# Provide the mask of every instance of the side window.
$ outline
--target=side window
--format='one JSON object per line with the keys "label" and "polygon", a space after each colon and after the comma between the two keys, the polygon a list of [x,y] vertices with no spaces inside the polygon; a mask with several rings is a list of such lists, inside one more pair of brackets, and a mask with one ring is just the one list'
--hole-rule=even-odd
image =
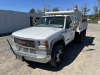
{"label": "side window", "polygon": [[69,16],[67,16],[66,19],[66,29],[70,28],[70,24],[72,23],[71,17]]}

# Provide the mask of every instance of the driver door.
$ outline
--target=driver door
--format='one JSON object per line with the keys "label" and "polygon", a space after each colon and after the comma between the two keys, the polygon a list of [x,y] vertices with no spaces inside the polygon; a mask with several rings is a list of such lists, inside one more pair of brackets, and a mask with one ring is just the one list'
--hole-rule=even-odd
{"label": "driver door", "polygon": [[66,42],[65,43],[67,44],[73,40],[75,35],[75,30],[74,32],[72,20],[70,16],[67,16],[66,19],[65,32],[65,38]]}

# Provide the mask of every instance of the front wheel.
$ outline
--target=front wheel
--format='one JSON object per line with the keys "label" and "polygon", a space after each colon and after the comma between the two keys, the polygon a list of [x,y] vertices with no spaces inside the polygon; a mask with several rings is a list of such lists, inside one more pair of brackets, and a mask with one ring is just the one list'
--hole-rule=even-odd
{"label": "front wheel", "polygon": [[52,51],[50,64],[51,65],[55,67],[59,66],[61,64],[64,54],[64,46],[59,44],[57,44],[53,47],[53,51]]}

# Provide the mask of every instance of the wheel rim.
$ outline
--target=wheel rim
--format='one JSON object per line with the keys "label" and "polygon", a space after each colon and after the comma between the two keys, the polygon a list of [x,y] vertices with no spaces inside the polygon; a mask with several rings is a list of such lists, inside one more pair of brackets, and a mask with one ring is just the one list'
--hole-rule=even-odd
{"label": "wheel rim", "polygon": [[61,62],[63,55],[63,51],[64,50],[60,49],[57,51],[56,58],[56,62],[59,63]]}

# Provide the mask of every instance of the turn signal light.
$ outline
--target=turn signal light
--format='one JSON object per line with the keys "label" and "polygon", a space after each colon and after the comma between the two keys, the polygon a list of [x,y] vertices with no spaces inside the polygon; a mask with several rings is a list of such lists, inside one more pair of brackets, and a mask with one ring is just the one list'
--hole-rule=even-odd
{"label": "turn signal light", "polygon": [[45,47],[48,48],[48,41],[45,41]]}

